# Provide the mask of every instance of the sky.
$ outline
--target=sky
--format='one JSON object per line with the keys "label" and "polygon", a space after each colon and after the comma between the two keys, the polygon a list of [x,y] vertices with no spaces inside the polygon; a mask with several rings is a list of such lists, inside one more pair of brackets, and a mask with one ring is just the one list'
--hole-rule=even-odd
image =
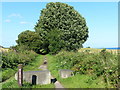
{"label": "sky", "polygon": [[[104,48],[117,47],[118,45],[118,3],[116,2],[63,2],[68,4],[71,6],[73,6],[75,10],[79,12],[86,20],[87,25],[89,29],[89,37],[85,43],[83,45],[84,47],[88,47],[89,46],[93,48]],[[34,31],[34,27],[39,18],[41,10],[45,7],[48,2],[2,2],[2,29],[0,31],[2,33],[0,45],[5,46],[3,47],[8,47],[16,45],[15,39],[16,41],[18,36],[21,32],[28,30]]]}

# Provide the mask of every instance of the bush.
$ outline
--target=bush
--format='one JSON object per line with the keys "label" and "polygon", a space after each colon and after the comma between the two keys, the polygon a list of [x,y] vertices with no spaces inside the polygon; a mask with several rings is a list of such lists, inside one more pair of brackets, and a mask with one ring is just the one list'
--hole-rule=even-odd
{"label": "bush", "polygon": [[112,85],[118,84],[118,74],[117,69],[118,71],[118,66],[117,62],[118,58],[117,58],[118,56],[107,52],[102,50],[102,52],[105,52],[104,55],[101,52],[97,54],[98,53],[89,53],[89,54],[86,52],[82,53],[78,52],[80,53],[69,52],[63,51],[59,53],[55,56],[57,58],[55,59],[56,67],[59,69],[70,69],[74,70],[75,74],[77,73],[82,74],[88,74],[92,75],[96,77],[103,76],[105,81],[106,81],[107,84],[114,84]]}
{"label": "bush", "polygon": [[28,30],[21,32],[18,36],[18,40],[16,40],[16,41],[20,48],[22,45],[22,47],[26,46],[28,50],[32,50],[36,52],[37,53],[41,53],[39,51],[41,47],[41,39],[38,33],[37,33],[33,31]]}
{"label": "bush", "polygon": [[16,69],[18,66],[18,64],[23,64],[23,66],[24,66],[35,60],[35,59],[37,55],[36,53],[32,51],[24,50],[22,50],[22,49],[17,51],[11,50],[8,52],[3,52],[2,55],[2,81],[5,81],[6,80],[15,74],[16,70]]}
{"label": "bush", "polygon": [[16,71],[15,69],[8,68],[3,70],[2,71],[2,81],[4,81],[8,79],[12,76],[13,76]]}
{"label": "bush", "polygon": [[12,50],[9,52],[3,52],[2,55],[2,68],[14,68],[18,66],[18,64],[22,64],[26,65],[27,64],[33,60],[34,60],[37,54],[35,52],[31,51],[24,50],[24,52],[17,52]]}

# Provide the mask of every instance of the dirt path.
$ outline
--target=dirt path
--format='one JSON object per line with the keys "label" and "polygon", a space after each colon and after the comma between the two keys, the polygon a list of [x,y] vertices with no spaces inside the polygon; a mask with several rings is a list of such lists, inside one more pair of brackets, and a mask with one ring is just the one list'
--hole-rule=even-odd
{"label": "dirt path", "polygon": [[43,64],[37,69],[46,70],[47,70],[47,60],[45,55],[44,60]]}
{"label": "dirt path", "polygon": [[47,70],[47,65],[42,65],[37,69]]}
{"label": "dirt path", "polygon": [[[57,90],[57,88],[59,89],[59,88],[64,88],[59,81],[56,81],[54,84],[56,89]],[[64,89],[64,90],[66,90]],[[63,89],[62,89],[63,90]]]}
{"label": "dirt path", "polygon": [[[41,70],[47,70],[47,59],[45,55],[43,64],[38,69],[41,69]],[[60,90],[65,90],[64,87],[60,83],[59,81],[56,81],[54,84],[55,85],[56,90],[60,89]],[[51,79],[55,79],[52,76]],[[61,89],[62,88],[62,89]]]}

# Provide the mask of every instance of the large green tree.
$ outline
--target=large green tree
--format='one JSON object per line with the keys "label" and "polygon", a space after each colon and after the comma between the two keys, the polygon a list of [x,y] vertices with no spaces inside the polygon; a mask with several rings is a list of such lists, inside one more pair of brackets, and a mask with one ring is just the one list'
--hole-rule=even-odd
{"label": "large green tree", "polygon": [[33,31],[28,30],[21,32],[18,36],[18,40],[16,40],[16,41],[19,47],[20,46],[26,47],[28,48],[26,49],[33,50],[38,53],[39,53],[41,48],[41,42],[42,44],[41,40],[42,41],[38,33],[37,33]]}
{"label": "large green tree", "polygon": [[68,4],[57,2],[53,3],[53,2],[46,4],[46,8],[41,11],[41,15],[35,27],[36,32],[40,34],[39,35],[43,38],[41,39],[46,43],[44,43],[46,47],[45,49],[49,49],[50,45],[52,48],[51,43],[53,44],[53,42],[48,40],[48,36],[47,36],[52,30],[56,30],[56,32],[59,31],[58,36],[61,32],[62,33],[61,38],[60,36],[58,41],[57,39],[58,44],[61,40],[64,41],[64,46],[63,48],[70,51],[71,50],[78,50],[76,49],[81,48],[83,43],[87,40],[88,36],[88,27],[86,26],[86,22],[84,17],[82,17],[76,10],[75,11],[73,7],[68,5]]}
{"label": "large green tree", "polygon": [[47,38],[49,45],[48,47],[50,55],[51,54],[55,54],[59,52],[63,47],[64,49],[64,42],[65,41],[61,40],[61,37],[62,33],[57,29],[53,30],[52,30],[48,33],[47,34]]}

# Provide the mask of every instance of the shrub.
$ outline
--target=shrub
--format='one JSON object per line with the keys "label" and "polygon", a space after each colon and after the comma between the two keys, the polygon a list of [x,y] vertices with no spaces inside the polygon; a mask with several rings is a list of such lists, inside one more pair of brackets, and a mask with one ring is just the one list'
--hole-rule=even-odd
{"label": "shrub", "polygon": [[[57,68],[62,69],[70,69],[74,70],[75,75],[76,73],[83,74],[91,74],[96,77],[103,76],[105,81],[106,81],[107,84],[114,84],[112,85],[118,84],[118,71],[117,73],[118,69],[118,64],[117,62],[118,58],[117,58],[118,56],[105,51],[105,49],[103,49],[100,53],[96,54],[98,53],[89,53],[89,54],[86,52],[82,53],[78,52],[79,53],[69,52],[63,51],[59,53],[54,57],[56,57],[55,61],[56,65]],[[104,51],[104,55],[103,53]]]}
{"label": "shrub", "polygon": [[18,64],[23,64],[23,66],[28,64],[33,61],[34,61],[35,57],[36,59],[37,54],[36,53],[32,51],[24,50],[22,50],[22,49],[17,51],[11,50],[8,52],[3,52],[2,55],[2,67],[1,65],[2,69],[2,73],[3,71],[2,76],[2,81],[4,81],[12,76],[13,76],[16,71],[16,69],[18,66]]}
{"label": "shrub", "polygon": [[24,50],[24,52],[16,52],[12,50],[9,52],[3,52],[2,55],[2,68],[14,68],[18,66],[18,64],[22,64],[26,65],[27,64],[33,60],[34,60],[37,54],[35,52],[31,51]]}

